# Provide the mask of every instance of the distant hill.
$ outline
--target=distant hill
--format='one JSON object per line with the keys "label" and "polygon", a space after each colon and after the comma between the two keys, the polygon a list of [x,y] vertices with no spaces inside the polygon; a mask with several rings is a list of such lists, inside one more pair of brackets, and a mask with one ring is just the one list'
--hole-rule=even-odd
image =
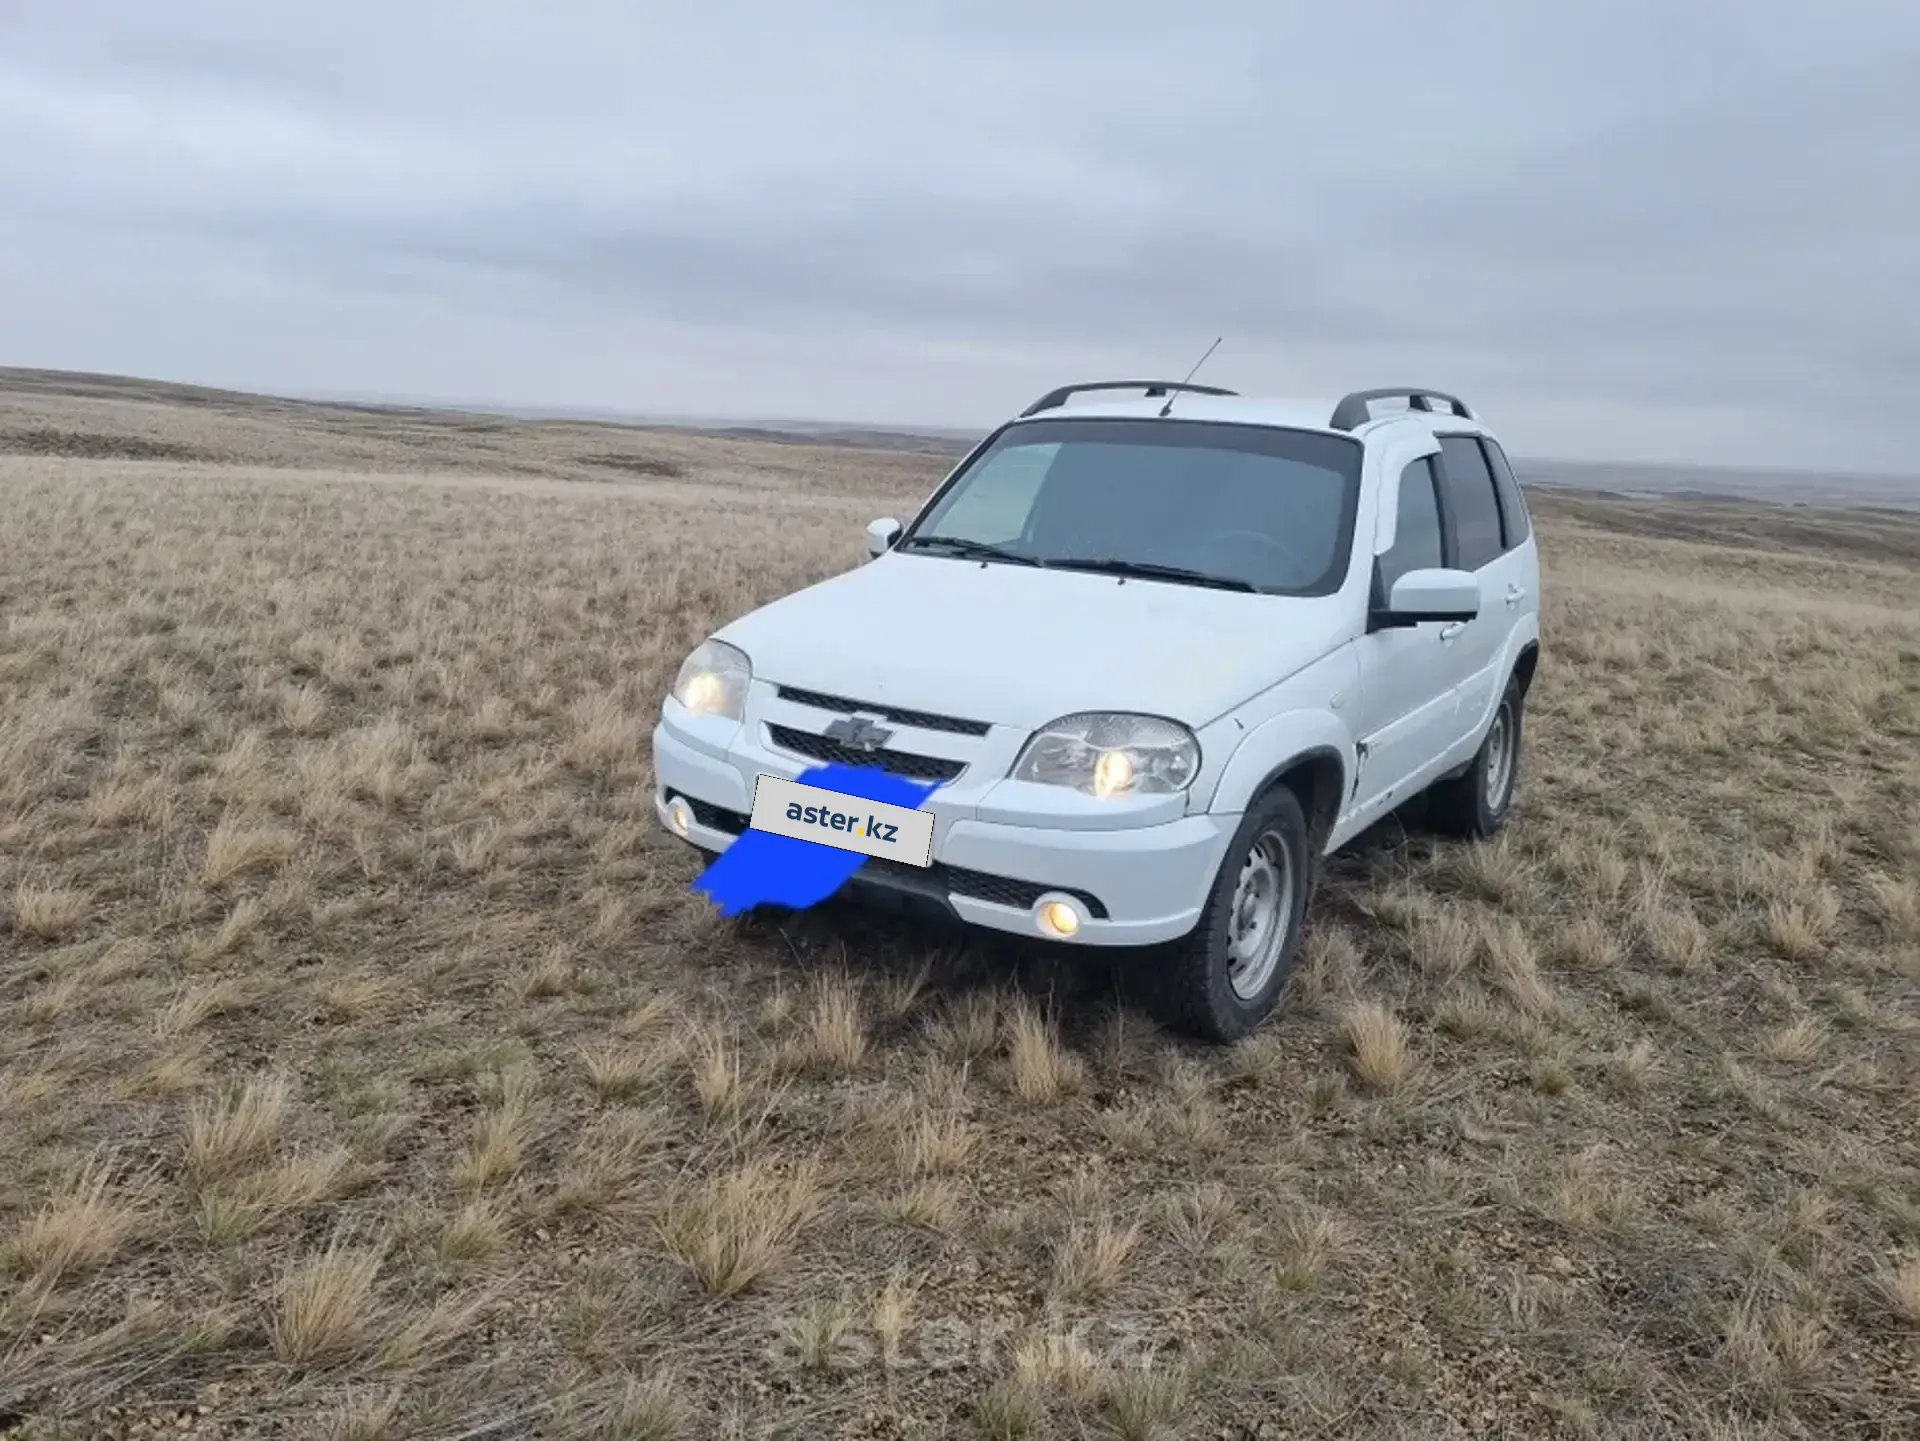
{"label": "distant hill", "polygon": [[[929,426],[905,428],[778,418],[752,419],[651,414],[592,408],[439,401],[340,394],[302,397],[264,395],[198,385],[105,374],[0,366],[0,391],[29,395],[80,397],[203,407],[234,413],[299,410],[405,417],[467,417],[606,426],[629,431],[663,430],[792,444],[861,448],[959,458],[985,433],[975,429]],[[1681,463],[1648,464],[1514,457],[1515,470],[1526,484],[1644,497],[1745,499],[1792,505],[1920,510],[1920,477],[1728,467]]]}

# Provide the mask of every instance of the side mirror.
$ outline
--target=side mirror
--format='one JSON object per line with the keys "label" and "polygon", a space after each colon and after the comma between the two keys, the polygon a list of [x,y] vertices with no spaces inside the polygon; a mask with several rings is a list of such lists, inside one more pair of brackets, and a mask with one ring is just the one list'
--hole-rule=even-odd
{"label": "side mirror", "polygon": [[1431,622],[1467,622],[1479,616],[1481,599],[1479,582],[1472,573],[1452,569],[1432,568],[1409,571],[1393,583],[1385,609],[1374,614],[1372,629],[1406,627]]}
{"label": "side mirror", "polygon": [[877,558],[890,548],[901,534],[902,526],[898,520],[891,518],[882,518],[870,522],[865,529],[868,549],[871,557]]}

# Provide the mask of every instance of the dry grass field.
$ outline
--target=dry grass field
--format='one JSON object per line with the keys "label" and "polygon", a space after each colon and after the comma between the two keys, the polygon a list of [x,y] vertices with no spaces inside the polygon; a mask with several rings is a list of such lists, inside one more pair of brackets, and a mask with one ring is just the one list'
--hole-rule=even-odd
{"label": "dry grass field", "polygon": [[41,384],[0,394],[0,1436],[399,1437],[1878,1437],[1920,1436],[1920,521],[1535,494],[1548,604],[1520,805],[1499,843],[1470,849],[1394,820],[1332,868],[1281,1015],[1256,1041],[1218,1052],[1175,1041],[1124,1002],[1112,967],[833,907],[777,920],[723,921],[689,887],[697,862],[653,828],[647,737],[676,664],[713,624],[862,557],[861,524],[911,507],[945,465],[929,455],[704,439],[603,426],[402,415]]}

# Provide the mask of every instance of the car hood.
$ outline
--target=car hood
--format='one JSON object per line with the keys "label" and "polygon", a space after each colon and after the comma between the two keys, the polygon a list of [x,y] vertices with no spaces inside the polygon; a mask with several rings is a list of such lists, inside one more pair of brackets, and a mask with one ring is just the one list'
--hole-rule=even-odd
{"label": "car hood", "polygon": [[864,702],[1032,728],[1074,711],[1108,710],[1152,713],[1200,726],[1335,648],[1346,634],[1339,597],[1305,599],[1251,594],[1179,584],[930,556],[891,554],[754,610],[715,633],[749,654],[756,679]]}

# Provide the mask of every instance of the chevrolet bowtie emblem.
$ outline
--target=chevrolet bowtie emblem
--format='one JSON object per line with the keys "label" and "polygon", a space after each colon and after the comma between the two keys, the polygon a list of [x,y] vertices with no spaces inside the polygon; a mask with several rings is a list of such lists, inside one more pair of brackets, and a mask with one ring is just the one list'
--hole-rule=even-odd
{"label": "chevrolet bowtie emblem", "polygon": [[893,732],[863,714],[837,719],[823,732],[826,738],[858,750],[870,752],[878,749],[893,737]]}

